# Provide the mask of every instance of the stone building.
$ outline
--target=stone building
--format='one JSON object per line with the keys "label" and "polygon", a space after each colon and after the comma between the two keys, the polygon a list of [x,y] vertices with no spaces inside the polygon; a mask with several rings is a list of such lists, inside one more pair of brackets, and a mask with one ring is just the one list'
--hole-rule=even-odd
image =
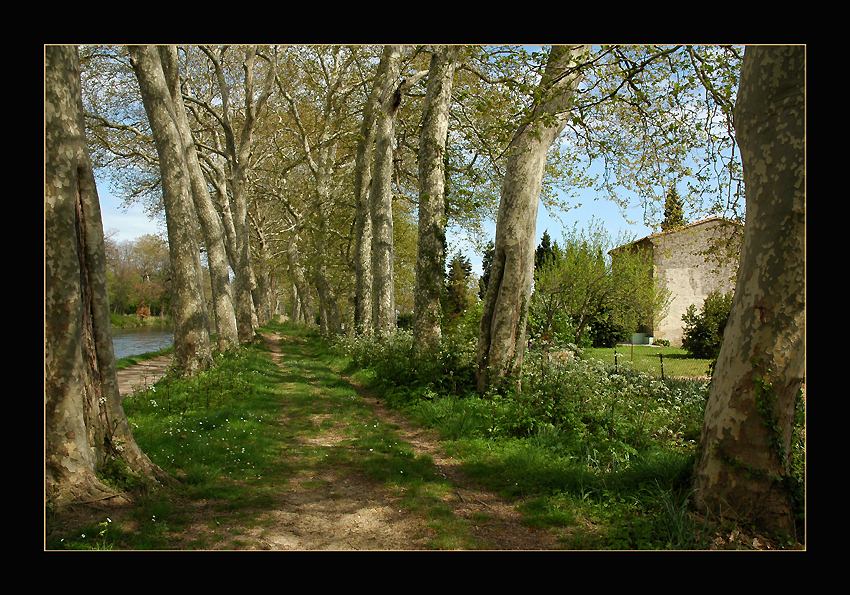
{"label": "stone building", "polygon": [[738,260],[743,234],[743,225],[720,217],[711,217],[674,229],[655,233],[609,251],[614,260],[618,252],[624,250],[649,250],[652,254],[654,276],[663,282],[670,295],[671,300],[665,314],[659,321],[647,321],[646,330],[655,340],[666,339],[674,346],[681,346],[683,335],[683,315],[691,304],[701,308],[706,297],[712,291],[728,292],[734,290],[737,274]]}

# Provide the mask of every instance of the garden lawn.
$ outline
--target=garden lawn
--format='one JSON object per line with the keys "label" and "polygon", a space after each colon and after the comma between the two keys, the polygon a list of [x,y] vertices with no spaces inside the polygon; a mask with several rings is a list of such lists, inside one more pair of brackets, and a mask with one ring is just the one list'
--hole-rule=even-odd
{"label": "garden lawn", "polygon": [[703,378],[709,376],[710,359],[693,358],[684,349],[672,347],[640,346],[619,345],[615,348],[584,348],[584,357],[596,359],[612,365],[615,363],[615,351],[617,355],[617,364],[661,378],[661,355],[663,355],[664,377]]}

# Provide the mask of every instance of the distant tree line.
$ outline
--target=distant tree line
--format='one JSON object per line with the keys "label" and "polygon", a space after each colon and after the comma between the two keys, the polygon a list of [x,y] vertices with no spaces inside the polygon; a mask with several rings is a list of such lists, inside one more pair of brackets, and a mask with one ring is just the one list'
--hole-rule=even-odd
{"label": "distant tree line", "polygon": [[107,289],[111,314],[135,314],[144,312],[148,315],[157,316],[168,315],[172,300],[171,276],[169,260],[168,245],[162,238],[154,235],[144,235],[134,240],[117,242],[109,237],[105,237],[106,269]]}

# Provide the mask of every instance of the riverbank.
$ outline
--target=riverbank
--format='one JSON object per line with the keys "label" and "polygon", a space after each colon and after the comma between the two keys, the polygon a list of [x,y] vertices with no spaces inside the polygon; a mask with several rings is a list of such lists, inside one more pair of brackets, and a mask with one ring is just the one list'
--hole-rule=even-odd
{"label": "riverbank", "polygon": [[147,316],[143,317],[133,314],[113,314],[110,314],[110,322],[113,327],[120,329],[143,328],[172,328],[172,318],[166,315],[158,316]]}
{"label": "riverbank", "polygon": [[137,365],[148,360],[172,354],[174,350],[173,344],[171,346],[158,350],[130,356],[120,358],[115,360],[115,368],[120,371]]}

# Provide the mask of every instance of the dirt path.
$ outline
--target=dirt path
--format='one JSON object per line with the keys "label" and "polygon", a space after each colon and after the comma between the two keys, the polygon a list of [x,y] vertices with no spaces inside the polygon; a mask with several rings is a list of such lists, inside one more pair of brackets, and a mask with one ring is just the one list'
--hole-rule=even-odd
{"label": "dirt path", "polygon": [[[496,496],[473,485],[461,472],[457,461],[444,455],[435,436],[416,427],[387,408],[366,391],[309,359],[309,355],[296,358],[305,347],[297,338],[268,333],[264,335],[271,357],[289,382],[282,383],[283,407],[282,426],[304,428],[293,432],[282,464],[294,470],[277,492],[273,504],[255,512],[250,519],[211,514],[215,503],[197,510],[195,521],[183,530],[178,548],[289,550],[558,549],[559,543],[551,532],[522,525],[519,512]],[[364,428],[371,432],[384,430],[389,449],[411,448],[414,457],[369,459],[373,449],[360,446],[355,436],[363,436]],[[418,468],[426,480],[395,483],[377,478],[368,472],[368,465],[398,465],[414,476]],[[290,396],[306,384],[310,392],[299,399]],[[343,400],[334,401],[326,386],[334,386]]]}
{"label": "dirt path", "polygon": [[129,394],[140,388],[150,386],[164,376],[172,360],[172,355],[163,355],[139,363],[116,372],[120,396],[124,397]]}

